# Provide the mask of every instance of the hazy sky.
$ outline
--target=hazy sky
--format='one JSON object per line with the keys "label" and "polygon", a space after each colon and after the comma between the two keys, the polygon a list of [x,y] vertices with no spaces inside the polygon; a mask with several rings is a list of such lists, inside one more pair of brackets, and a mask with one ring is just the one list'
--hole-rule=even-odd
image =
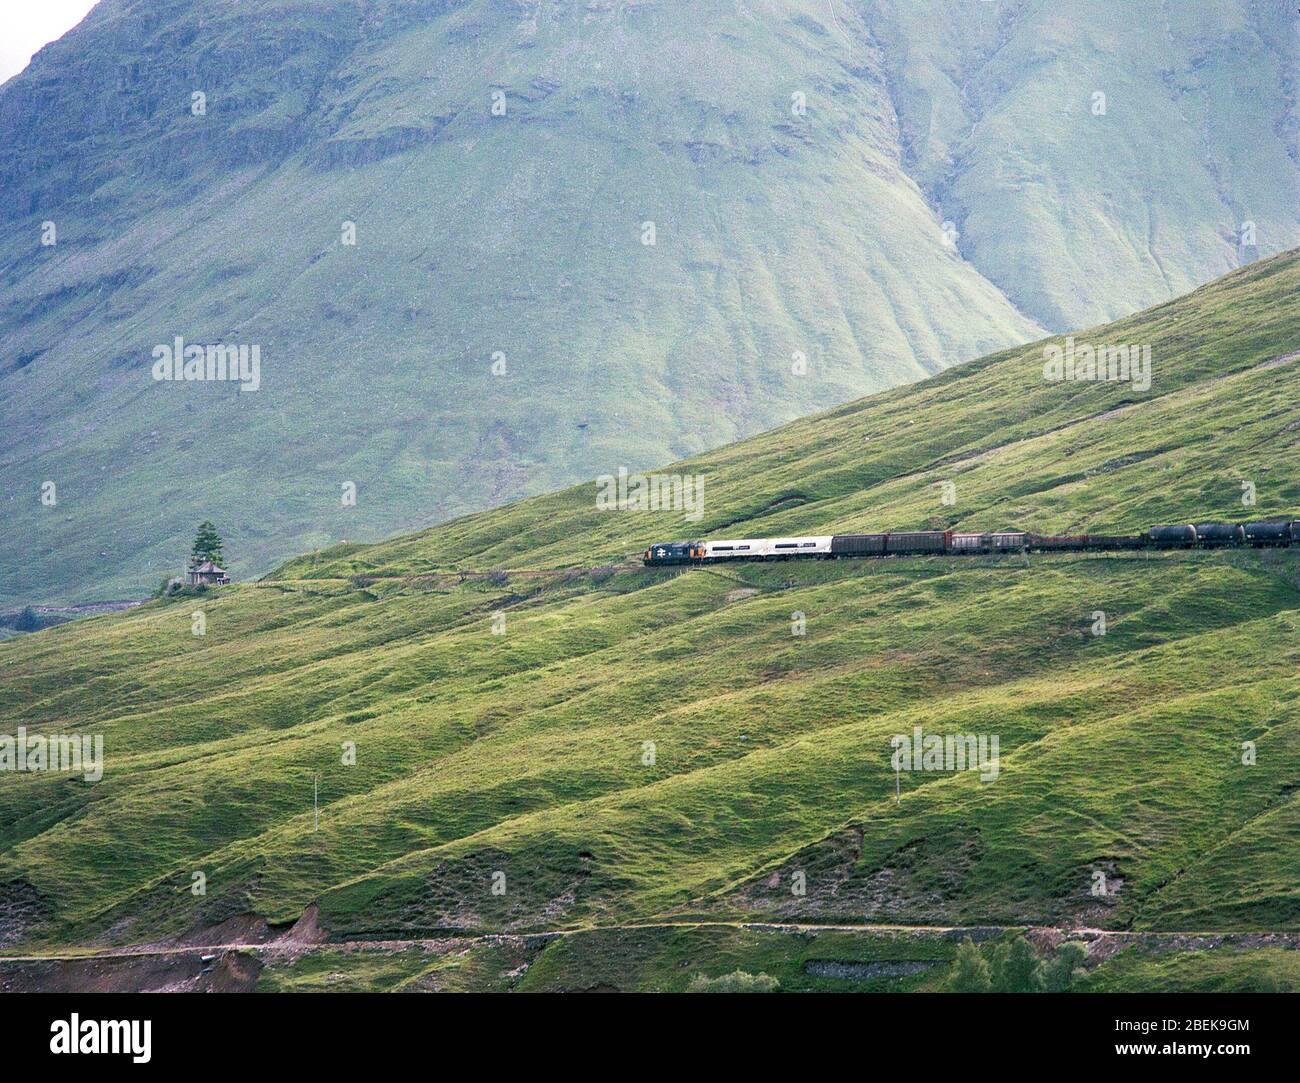
{"label": "hazy sky", "polygon": [[0,0],[0,84],[25,68],[32,55],[47,43],[60,37],[79,22],[98,0]]}

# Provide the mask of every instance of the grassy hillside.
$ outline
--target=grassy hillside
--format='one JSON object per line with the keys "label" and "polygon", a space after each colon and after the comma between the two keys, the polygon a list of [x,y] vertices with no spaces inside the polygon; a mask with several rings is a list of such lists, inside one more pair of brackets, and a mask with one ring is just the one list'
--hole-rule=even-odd
{"label": "grassy hillside", "polygon": [[[1300,560],[1295,552],[1079,555],[840,562],[682,571],[641,569],[630,561],[653,538],[922,525],[1134,530],[1158,521],[1273,514],[1300,510],[1300,253],[1287,253],[1118,324],[1077,334],[1078,342],[1150,344],[1153,385],[1044,382],[1041,344],[983,359],[915,386],[868,398],[668,469],[706,476],[704,518],[689,524],[668,513],[598,512],[590,483],[374,546],[334,548],[294,560],[265,579],[68,625],[0,644],[0,713],[5,729],[103,734],[108,766],[99,783],[47,775],[0,775],[0,926],[11,946],[146,942],[251,912],[285,923],[313,904],[334,939],[600,927],[677,920],[1248,931],[1300,928],[1294,841],[1300,744]],[[999,736],[999,777],[892,770],[891,735],[924,732]],[[713,975],[737,969],[731,948],[717,957]],[[1242,508],[1243,480],[1254,483],[1258,503]],[[193,873],[206,874],[206,895],[192,894]]]}
{"label": "grassy hillside", "polygon": [[[260,574],[293,552],[391,535],[600,474],[675,460],[1044,333],[1113,318],[1173,296],[1251,259],[1300,244],[1289,9],[1239,0],[1179,9],[1152,3],[871,2],[518,4],[501,0],[275,0],[237,7],[209,0],[102,0],[84,24],[0,89],[0,508],[0,605],[140,597],[182,558],[198,520],[222,522],[239,575]],[[182,335],[187,342],[260,345],[262,388],[154,383],[151,350]],[[1244,222],[1256,223],[1256,244],[1238,244]],[[57,506],[41,503],[42,483],[56,483]],[[1108,94],[1105,116],[1090,112],[1097,89]],[[340,502],[345,482],[357,486],[355,507]]]}

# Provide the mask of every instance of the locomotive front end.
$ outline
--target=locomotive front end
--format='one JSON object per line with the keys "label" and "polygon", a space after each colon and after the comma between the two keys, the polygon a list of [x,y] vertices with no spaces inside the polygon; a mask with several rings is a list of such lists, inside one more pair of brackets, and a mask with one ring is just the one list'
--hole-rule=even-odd
{"label": "locomotive front end", "polygon": [[692,541],[673,541],[673,542],[653,544],[643,552],[643,564],[648,567],[669,566],[687,564],[695,557],[696,550],[700,543]]}

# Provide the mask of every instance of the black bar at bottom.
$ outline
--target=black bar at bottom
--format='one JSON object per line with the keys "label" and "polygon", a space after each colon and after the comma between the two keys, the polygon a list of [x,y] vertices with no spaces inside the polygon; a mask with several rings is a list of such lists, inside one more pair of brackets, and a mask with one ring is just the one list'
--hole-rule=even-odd
{"label": "black bar at bottom", "polygon": [[[400,1068],[414,1056],[465,1057],[495,1068],[510,1062],[555,1063],[590,1070],[623,1044],[630,1061],[675,1072],[700,1064],[691,1051],[702,1045],[733,1068],[740,1064],[830,1066],[826,1058],[901,1057],[920,1067],[1024,1062],[1059,1067],[1062,1055],[1081,1067],[1124,1061],[1202,1062],[1225,1069],[1231,1061],[1269,1062],[1287,1055],[1294,1042],[1295,1000],[1283,994],[1124,994],[948,995],[938,994],[669,995],[527,994],[439,995],[249,995],[15,994],[4,997],[3,1066],[96,1068],[112,1059],[127,1070],[182,1069],[233,1061],[242,1066],[288,1060],[295,1068],[331,1070]],[[117,1055],[89,1050],[98,1043],[127,1049]],[[62,1052],[74,1038],[78,1052]]]}

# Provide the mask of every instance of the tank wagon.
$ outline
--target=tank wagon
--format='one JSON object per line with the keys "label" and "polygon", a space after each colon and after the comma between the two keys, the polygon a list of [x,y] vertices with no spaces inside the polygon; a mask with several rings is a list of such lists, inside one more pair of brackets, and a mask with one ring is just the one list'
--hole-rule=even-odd
{"label": "tank wagon", "polygon": [[1247,545],[1254,547],[1273,547],[1288,546],[1295,539],[1300,522],[1259,522],[1244,524],[1243,528]]}
{"label": "tank wagon", "polygon": [[1036,552],[1300,547],[1300,520],[1285,519],[1236,524],[1216,523],[1159,525],[1133,535],[1047,535],[1016,531],[975,532],[969,531],[904,531],[792,537],[678,541],[653,544],[643,552],[643,563],[648,566],[694,565],[738,561],[761,561],[931,555],[977,555]]}
{"label": "tank wagon", "polygon": [[1194,527],[1198,544],[1205,548],[1220,547],[1232,547],[1244,545],[1247,539],[1244,525],[1218,524],[1199,524]]}

